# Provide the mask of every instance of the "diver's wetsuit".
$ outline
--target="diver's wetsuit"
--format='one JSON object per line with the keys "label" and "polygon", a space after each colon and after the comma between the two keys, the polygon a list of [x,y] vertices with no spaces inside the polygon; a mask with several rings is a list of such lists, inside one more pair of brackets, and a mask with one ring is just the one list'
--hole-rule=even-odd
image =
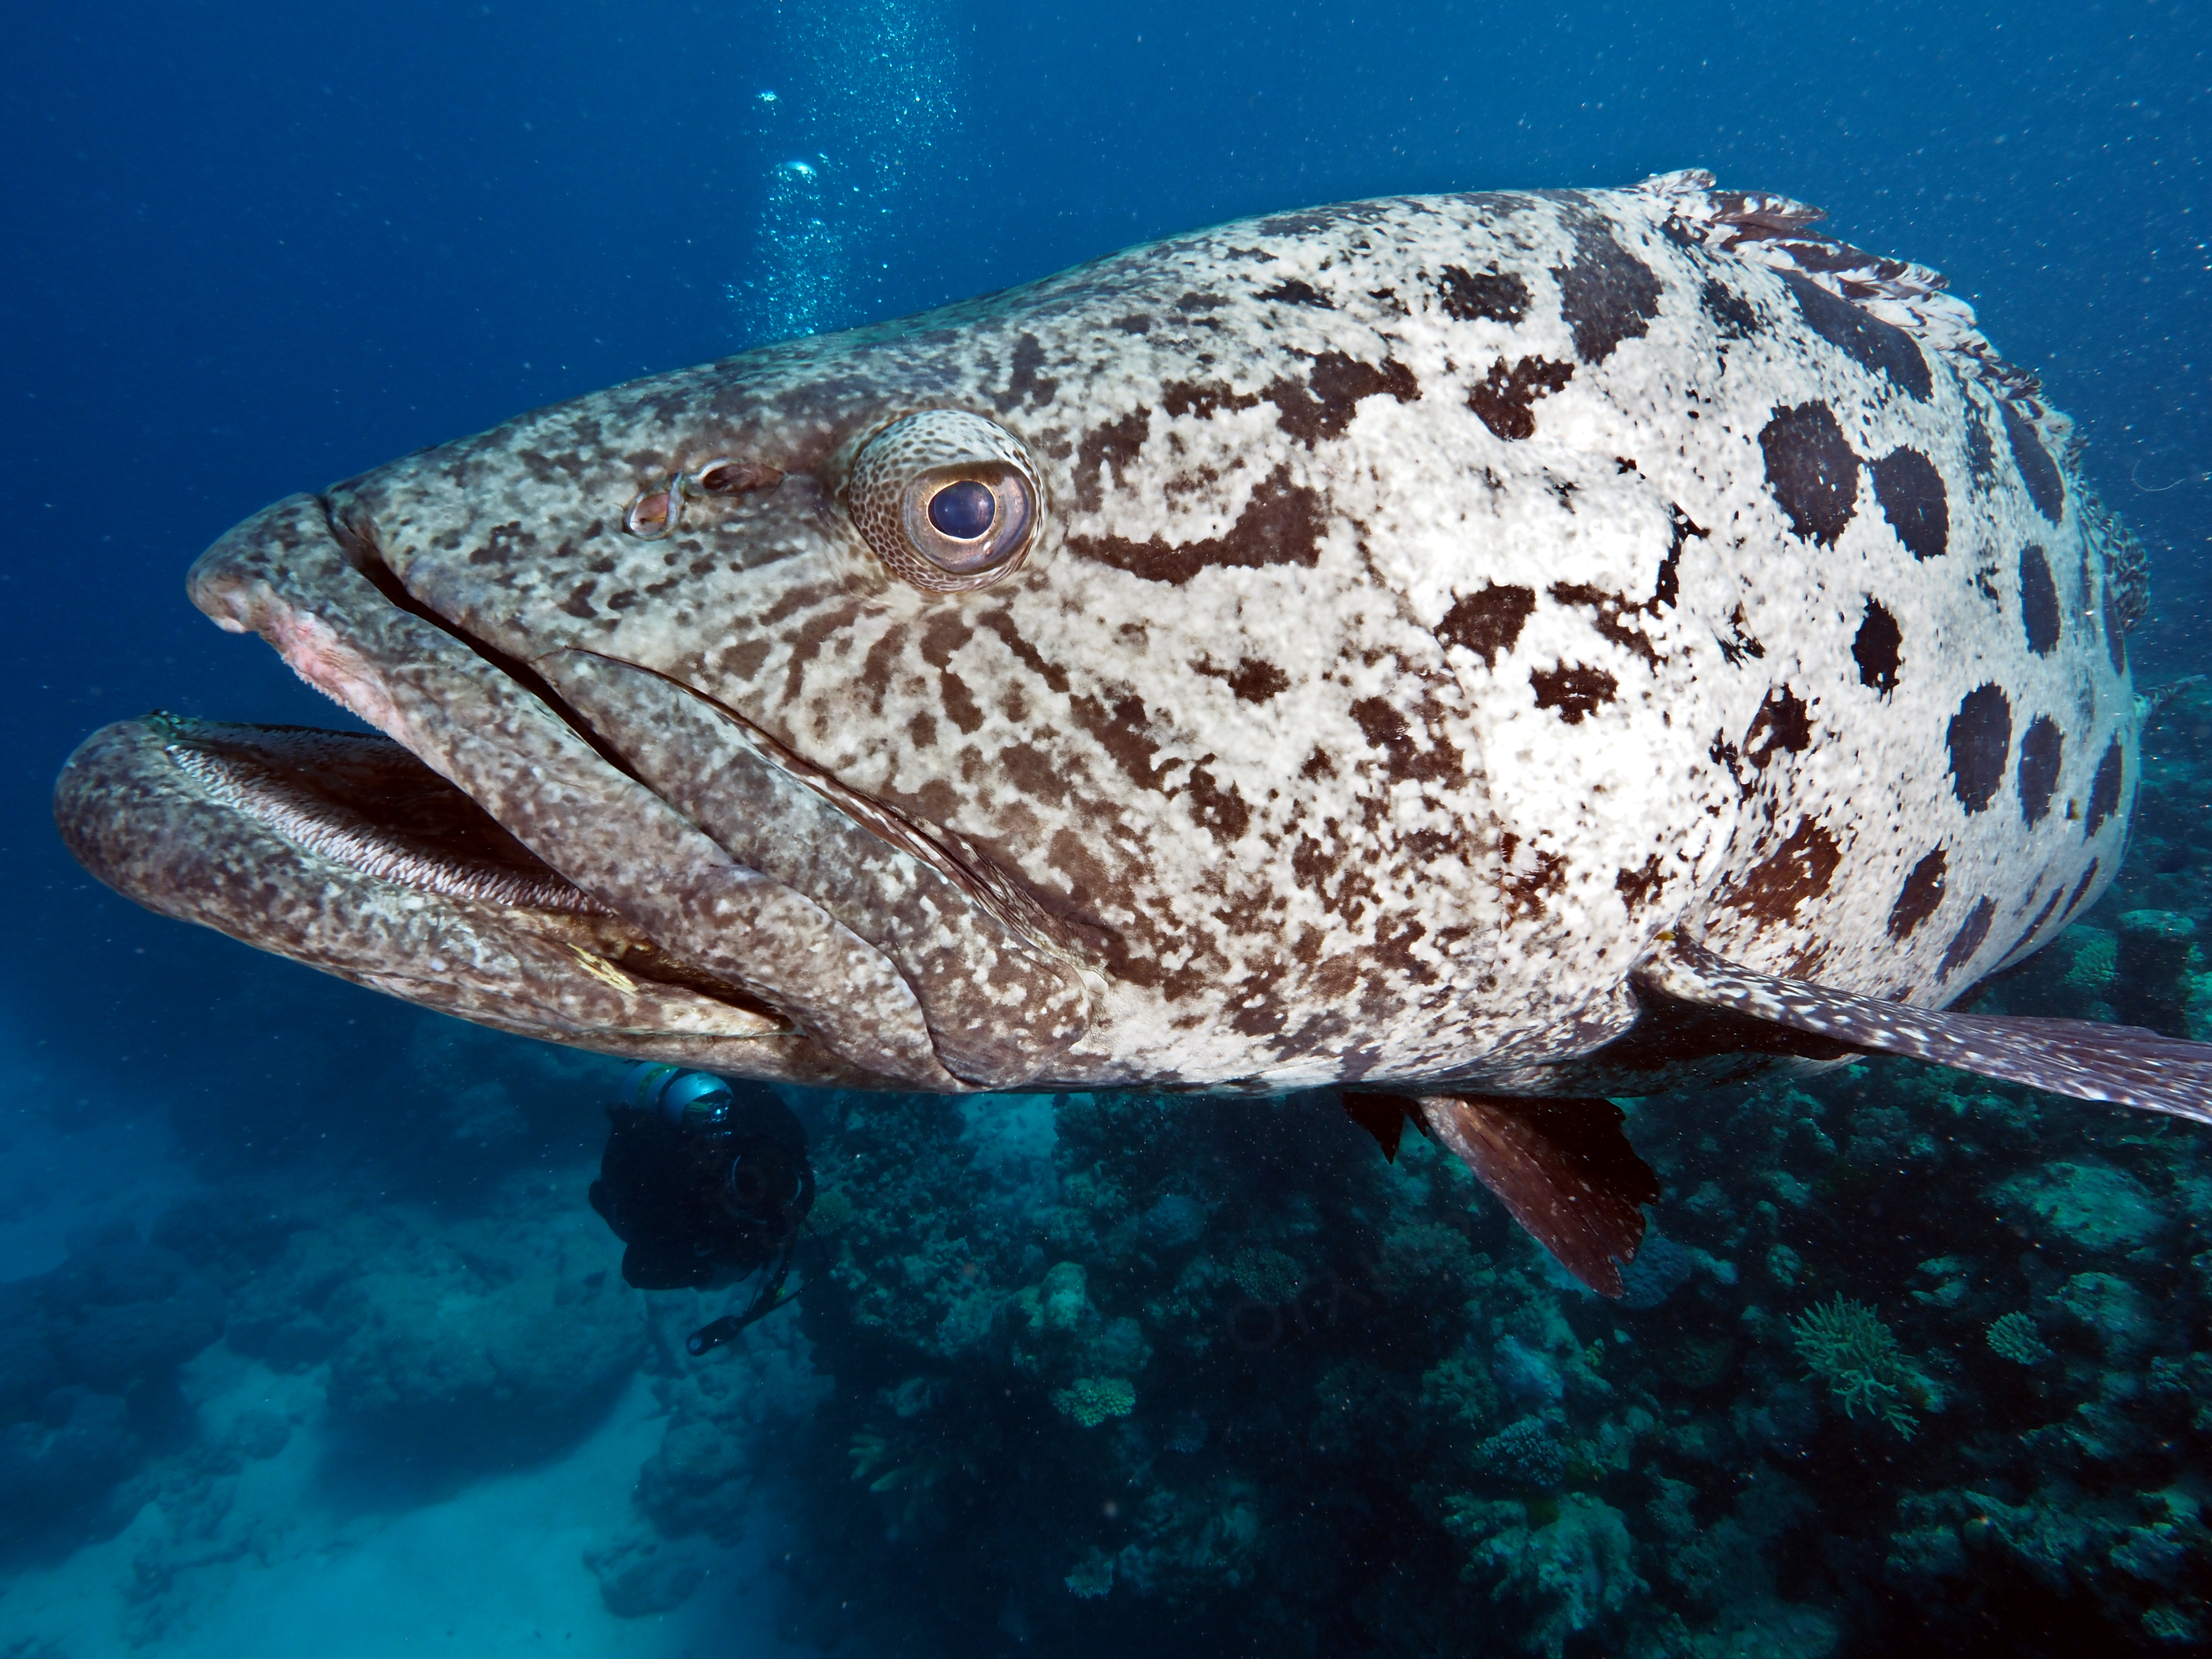
{"label": "diver's wetsuit", "polygon": [[[702,1352],[780,1304],[792,1250],[815,1192],[804,1130],[791,1110],[769,1090],[656,1067],[640,1069],[634,1102],[609,1109],[611,1133],[588,1200],[627,1246],[621,1269],[627,1283],[642,1289],[703,1288],[768,1268],[771,1276],[745,1315],[716,1322],[691,1340],[692,1352]],[[672,1104],[687,1079],[696,1097],[688,1112]]]}

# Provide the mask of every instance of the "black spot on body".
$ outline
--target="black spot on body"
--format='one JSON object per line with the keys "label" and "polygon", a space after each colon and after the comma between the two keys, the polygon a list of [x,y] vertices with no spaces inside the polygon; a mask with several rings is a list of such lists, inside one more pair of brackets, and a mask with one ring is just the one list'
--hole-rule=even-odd
{"label": "black spot on body", "polygon": [[2065,896],[2062,889],[2053,892],[2039,913],[2023,932],[2005,956],[2008,957],[2015,956],[2031,943],[2058,909]]}
{"label": "black spot on body", "polygon": [[2008,402],[2000,402],[1999,408],[2014,461],[2031,500],[2040,514],[2055,525],[2063,520],[2066,498],[2063,477],[2033,425]]}
{"label": "black spot on body", "polygon": [[1273,289],[1259,293],[1256,297],[1264,301],[1334,310],[1334,302],[1304,281],[1287,277]]}
{"label": "black spot on body", "polygon": [[1995,477],[1994,447],[1982,409],[1978,404],[1970,403],[1966,411],[1969,471],[1973,483],[1978,488],[1985,489]]}
{"label": "black spot on body", "polygon": [[1708,279],[1700,290],[1701,303],[1725,336],[1736,338],[1750,337],[1760,332],[1763,325],[1756,310],[1743,295],[1717,280]]}
{"label": "black spot on body", "polygon": [[1938,981],[1947,981],[1954,972],[1968,963],[1986,939],[1994,915],[1993,902],[1985,896],[1978,899],[1948,945],[1937,968]]}
{"label": "black spot on body", "polygon": [[1933,377],[1926,359],[1913,337],[1796,272],[1780,272],[1810,328],[1870,372],[1880,372],[1917,399],[1925,400],[1932,394]]}
{"label": "black spot on body", "polygon": [[1864,617],[1855,637],[1852,650],[1863,684],[1886,696],[1897,687],[1901,658],[1901,630],[1893,614],[1870,597],[1867,601]]}
{"label": "black spot on body", "polygon": [[1325,520],[1319,493],[1289,481],[1287,468],[1279,467],[1256,485],[1237,521],[1225,536],[1170,545],[1157,535],[1140,544],[1119,538],[1069,537],[1066,544],[1071,551],[1154,581],[1179,586],[1209,567],[1252,568],[1292,563],[1310,568],[1317,562]]}
{"label": "black spot on body", "polygon": [[1589,714],[1616,699],[1618,686],[1613,676],[1605,671],[1583,665],[1559,663],[1549,670],[1533,670],[1530,678],[1537,707],[1556,709],[1565,724],[1577,724]]}
{"label": "black spot on body", "polygon": [[2045,714],[2035,719],[2022,735],[2017,778],[2025,823],[2032,828],[2047,814],[2061,774],[2063,751],[2063,733],[2053,720]]}
{"label": "black spot on body", "polygon": [[1832,547],[1854,515],[1859,462],[1826,402],[1817,402],[1779,409],[1759,435],[1771,491],[1799,538]]}
{"label": "black spot on body", "polygon": [[2067,912],[2069,915],[2079,908],[2095,881],[2099,872],[2100,861],[2093,859],[2067,902]]}
{"label": "black spot on body", "polygon": [[2020,584],[2022,621],[2029,649],[2038,656],[2048,656],[2059,642],[2062,629],[2062,615],[2059,598],[2046,556],[2041,546],[2031,544],[2021,550],[2020,563]]}
{"label": "black spot on body", "polygon": [[1911,447],[1902,447],[1869,464],[1875,495],[1886,518],[1906,548],[1919,562],[1944,555],[1948,547],[1948,515],[1947,494],[1941,476],[1928,458]]}
{"label": "black spot on body", "polygon": [[2103,607],[2104,634],[2109,659],[2116,673],[2125,673],[2127,666],[2126,620],[2119,601],[2118,583],[2107,579]]}
{"label": "black spot on body", "polygon": [[1892,909],[1887,926],[1891,939],[1902,942],[1940,906],[1945,893],[1946,853],[1941,848],[1923,857],[1908,874]]}
{"label": "black spot on body", "polygon": [[1644,337],[1658,313],[1662,285],[1649,267],[1621,246],[1604,221],[1577,212],[1571,220],[1577,249],[1572,264],[1552,272],[1561,290],[1563,315],[1571,327],[1578,356],[1592,366],[1603,362],[1623,341]]}
{"label": "black spot on body", "polygon": [[2002,782],[2010,747],[2011,713],[2009,702],[2001,687],[1987,683],[1967,694],[1948,727],[1947,737],[1954,792],[1968,814],[1986,810]]}
{"label": "black spot on body", "polygon": [[1808,817],[1802,821],[1788,839],[1771,854],[1732,886],[1726,903],[1760,921],[1779,925],[1793,921],[1803,902],[1825,895],[1841,861],[1841,849],[1828,830]]}
{"label": "black spot on body", "polygon": [[2100,761],[2093,781],[2085,821],[2085,836],[2094,837],[2118,811],[2122,797],[2124,772],[2124,755],[2119,739],[2113,738]]}
{"label": "black spot on body", "polygon": [[1472,273],[1457,266],[1445,266],[1437,284],[1439,299],[1446,315],[1455,320],[1488,319],[1509,325],[1520,323],[1527,314],[1529,295],[1526,283],[1516,275],[1491,271]]}
{"label": "black spot on body", "polygon": [[1535,432],[1533,407],[1537,399],[1563,389],[1571,378],[1575,365],[1551,362],[1540,356],[1530,356],[1508,366],[1502,358],[1493,364],[1486,380],[1471,389],[1467,403],[1495,435],[1506,440],[1525,440]]}
{"label": "black spot on body", "polygon": [[1486,668],[1494,668],[1498,657],[1510,651],[1535,604],[1535,593],[1530,587],[1492,583],[1478,592],[1459,596],[1434,630],[1435,636],[1446,646],[1458,645],[1481,657]]}

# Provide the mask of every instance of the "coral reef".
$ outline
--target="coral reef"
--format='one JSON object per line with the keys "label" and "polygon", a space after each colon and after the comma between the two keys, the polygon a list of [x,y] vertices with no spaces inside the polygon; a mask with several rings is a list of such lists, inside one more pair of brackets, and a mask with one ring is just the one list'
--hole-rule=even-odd
{"label": "coral reef", "polygon": [[1899,1347],[1894,1335],[1872,1308],[1838,1297],[1802,1315],[1790,1326],[1795,1343],[1809,1372],[1826,1383],[1850,1417],[1863,1409],[1909,1439],[1917,1425],[1914,1405],[1926,1403],[1932,1387]]}

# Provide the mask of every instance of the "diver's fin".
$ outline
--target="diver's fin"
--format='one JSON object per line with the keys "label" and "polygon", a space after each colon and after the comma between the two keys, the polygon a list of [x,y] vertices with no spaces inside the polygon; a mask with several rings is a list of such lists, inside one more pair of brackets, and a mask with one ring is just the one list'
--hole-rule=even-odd
{"label": "diver's fin", "polygon": [[1582,1283],[1610,1297],[1624,1293],[1619,1267],[1633,1259],[1645,1231],[1641,1206],[1659,1197],[1657,1177],[1632,1149],[1622,1130],[1623,1113],[1609,1101],[1598,1098],[1505,1098],[1458,1093],[1421,1095],[1409,1102],[1431,1135],[1459,1157],[1529,1233]]}
{"label": "diver's fin", "polygon": [[1685,1002],[1732,1010],[1749,1017],[1840,1041],[1868,1051],[1893,1053],[2080,1098],[2118,1103],[2212,1123],[2212,1046],[2171,1038],[2142,1028],[2056,1018],[1978,1016],[1927,1010],[1747,970],[1687,941],[1676,940],[1639,965],[1634,976],[1642,987]]}
{"label": "diver's fin", "polygon": [[1348,1116],[1374,1138],[1389,1162],[1395,1162],[1404,1126],[1410,1116],[1418,1123],[1417,1109],[1409,1098],[1397,1095],[1345,1092],[1340,1098]]}

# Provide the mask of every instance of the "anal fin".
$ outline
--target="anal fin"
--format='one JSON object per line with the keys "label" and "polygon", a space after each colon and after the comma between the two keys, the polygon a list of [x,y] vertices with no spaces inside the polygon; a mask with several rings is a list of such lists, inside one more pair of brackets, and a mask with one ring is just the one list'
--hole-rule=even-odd
{"label": "anal fin", "polygon": [[2212,1045],[2186,1042],[2140,1028],[2064,1019],[1970,1015],[1923,1009],[1743,969],[1689,941],[1675,940],[1639,966],[1633,975],[1640,987],[1683,1002],[1718,1008],[1850,1044],[1863,1051],[1896,1054],[2080,1098],[2115,1103],[2212,1122]]}
{"label": "anal fin", "polygon": [[1623,1294],[1620,1267],[1633,1259],[1646,1228],[1641,1206],[1659,1197],[1658,1180],[1626,1140],[1620,1109],[1601,1098],[1511,1098],[1452,1092],[1409,1097],[1362,1095],[1346,1097],[1347,1111],[1381,1141],[1384,1132],[1376,1127],[1387,1114],[1413,1117],[1437,1141],[1455,1154],[1504,1205],[1516,1221],[1582,1283],[1610,1297]]}

